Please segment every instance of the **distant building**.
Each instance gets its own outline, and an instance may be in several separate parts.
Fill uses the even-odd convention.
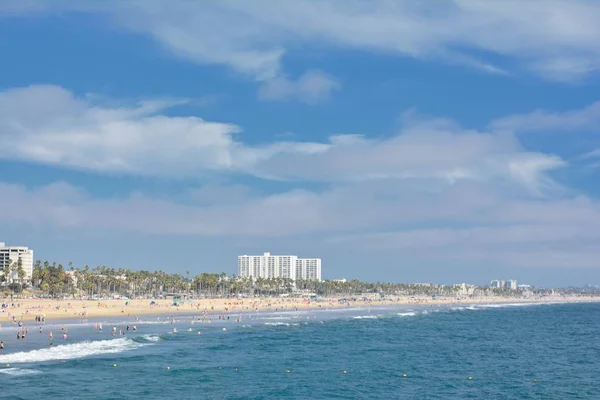
[[[462,296],[473,295],[476,287],[473,285],[465,283],[460,283],[462,284],[455,284],[454,287],[458,288],[457,294]]]
[[[504,288],[513,290],[517,290],[518,288],[517,281],[515,280],[492,280],[490,284],[490,287],[495,288]]]
[[[331,281],[341,283],[345,283],[348,281],[344,278],[340,279],[334,279]]]
[[[260,256],[252,256],[246,255],[238,256],[238,276],[242,277],[261,278],[265,279],[274,278],[283,278],[295,280],[299,279],[312,280],[321,280],[321,258],[310,258],[306,259],[291,255],[272,255],[268,252]]]
[[[33,273],[33,250],[23,246],[6,246],[4,242],[0,242],[0,275],[5,269],[9,269],[13,263],[18,263],[20,258],[22,267],[25,273],[24,281],[30,281]],[[17,271],[9,273],[8,280],[12,282],[19,279]]]

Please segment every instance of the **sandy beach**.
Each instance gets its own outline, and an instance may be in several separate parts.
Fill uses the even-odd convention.
[[[304,309],[383,306],[398,305],[427,305],[481,304],[524,303],[548,303],[599,302],[600,297],[588,297],[546,296],[525,298],[509,297],[447,298],[430,298],[398,297],[381,300],[362,300],[340,302],[338,298],[330,298],[319,301],[310,301],[304,298],[297,298],[195,299],[187,300],[174,306],[172,300],[154,300],[146,299],[124,300],[64,300],[42,299],[3,299],[2,302],[5,306],[0,313],[0,323],[4,324],[14,321],[27,321],[34,320],[36,316],[43,317],[47,320],[95,318],[105,317],[190,314],[206,312],[211,313],[239,313],[251,311],[290,311]]]

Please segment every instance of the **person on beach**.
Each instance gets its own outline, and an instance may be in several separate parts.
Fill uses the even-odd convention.
[[[0,341],[0,350],[3,350],[4,349],[4,345],[3,341]]]

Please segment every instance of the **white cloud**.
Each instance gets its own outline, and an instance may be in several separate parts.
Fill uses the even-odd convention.
[[[196,117],[169,117],[155,113],[180,101],[146,101],[127,107],[100,107],[57,86],[33,86],[0,92],[0,158],[22,160],[97,171],[175,177],[180,174],[187,175],[208,170],[233,168],[232,154],[237,149],[232,135],[241,130],[233,124],[208,122]]]
[[[430,180],[361,182],[317,192],[294,190],[268,195],[257,193],[248,196],[244,189],[237,186],[200,188],[198,202],[179,203],[163,199],[153,199],[138,192],[124,198],[95,198],[84,191],[64,183],[57,183],[34,189],[27,189],[18,185],[0,184],[0,224],[11,231],[52,229],[73,235],[93,227],[96,233],[132,235],[150,234],[165,237],[172,235],[190,235],[204,237],[227,237],[227,241],[240,241],[250,237],[262,243],[275,239],[290,246],[299,237],[309,238],[314,245],[325,241],[329,246],[350,247],[361,254],[394,253],[400,258],[416,260],[420,263],[435,262],[501,263],[507,267],[521,266],[560,267],[597,267],[600,251],[597,223],[600,219],[600,204],[595,200],[583,196],[555,199],[538,199],[528,196],[526,191],[473,181],[449,185]],[[233,195],[246,196],[244,201],[220,201]]]
[[[545,132],[568,131],[576,132],[583,131],[591,131],[598,132],[600,127],[600,102],[596,102],[584,108],[560,112],[555,112],[544,110],[537,110],[530,113],[507,116],[493,121],[489,125],[489,129],[493,131],[508,131],[521,133],[530,132]]]
[[[540,190],[552,182],[545,173],[565,164],[558,156],[525,151],[512,134],[491,134],[463,129],[446,120],[404,118],[404,128],[390,138],[368,139],[359,135],[332,135],[328,142],[276,142],[254,147],[246,145],[235,136],[242,129],[235,124],[206,121],[197,117],[170,117],[160,113],[163,108],[178,104],[181,100],[147,100],[131,106],[98,105],[88,99],[79,98],[62,88],[54,86],[33,86],[0,92],[0,158],[28,161],[103,172],[176,178],[181,177],[199,178],[210,172],[239,172],[277,180],[332,182],[345,182],[387,179],[422,179],[433,178],[453,182],[461,179],[510,181],[525,185],[533,190]]]
[[[263,81],[282,77],[281,66],[283,54],[307,43],[373,51],[462,64],[494,73],[505,73],[505,68],[489,60],[501,58],[501,63],[510,65],[515,62],[547,78],[561,80],[578,79],[598,70],[600,66],[600,27],[597,21],[600,17],[600,4],[583,0],[546,0],[542,6],[539,2],[470,0],[416,3],[409,0],[347,0],[342,2],[330,0],[316,2],[308,0],[284,1],[256,0],[251,2],[233,1],[211,1],[197,2],[154,0],[90,2],[40,1],[29,0],[18,7],[2,5],[0,11],[15,13],[45,9],[100,12],[111,17],[120,26],[151,37],[173,52],[196,62],[223,64],[251,77]]]
[[[584,157],[587,158],[591,158],[600,157],[600,148],[599,148],[585,154]]]
[[[290,81],[289,79],[282,77],[275,78],[265,82],[259,91],[259,98],[265,100],[297,99],[309,104],[315,104],[329,98],[332,92],[341,88],[339,82],[332,77],[320,71],[309,71],[300,76],[297,81]]]

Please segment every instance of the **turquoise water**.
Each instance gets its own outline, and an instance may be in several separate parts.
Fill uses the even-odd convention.
[[[190,324],[190,317],[181,317],[173,324],[152,320],[137,324],[138,332],[114,339],[110,334],[111,327],[125,328],[125,321],[106,321],[100,333],[92,324],[68,324],[69,336],[66,342],[60,338],[60,326],[45,326],[42,335],[31,325],[26,341],[16,342],[16,328],[6,326],[0,335],[7,348],[0,354],[0,399],[49,399],[53,398],[102,399],[257,399],[261,398],[346,399],[368,398],[395,399],[600,399],[600,304],[556,304],[552,305],[530,305],[421,308],[383,308],[247,314],[238,325],[233,314],[229,321],[220,321],[214,315],[212,324]],[[53,330],[55,347],[47,348],[49,330]]]

